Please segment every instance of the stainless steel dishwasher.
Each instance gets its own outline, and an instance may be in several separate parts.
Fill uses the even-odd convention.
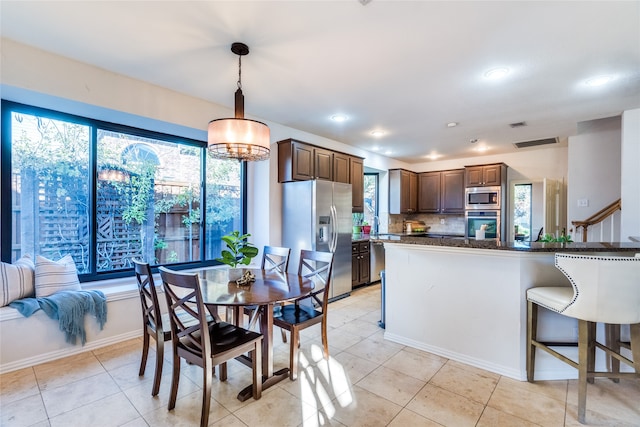
[[[374,283],[381,280],[380,272],[385,269],[385,263],[384,244],[381,242],[370,242],[370,283]]]

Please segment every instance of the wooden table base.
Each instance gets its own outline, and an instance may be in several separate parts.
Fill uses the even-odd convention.
[[[267,378],[263,376],[262,387],[263,391],[283,380],[289,378],[289,368],[284,368],[276,372],[271,377]],[[253,393],[253,385],[251,384],[244,388],[237,396],[238,400],[243,402],[247,400],[252,397]]]

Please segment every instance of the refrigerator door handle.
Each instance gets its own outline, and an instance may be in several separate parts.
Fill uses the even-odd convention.
[[[332,205],[330,209],[332,226],[331,228],[332,232],[331,237],[331,242],[329,248],[331,252],[335,252],[337,248],[338,233],[337,220],[337,211],[335,205]]]

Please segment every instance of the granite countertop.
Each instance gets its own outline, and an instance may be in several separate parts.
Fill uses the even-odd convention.
[[[517,241],[513,242],[501,241],[490,239],[483,240],[467,239],[463,237],[449,238],[443,237],[435,238],[424,236],[412,236],[388,234],[370,235],[370,241],[378,241],[386,243],[395,243],[452,247],[518,251],[533,252],[636,252],[640,253],[640,243],[628,242],[591,242],[557,243],[525,242]]]
[[[370,239],[370,235],[368,234],[361,233],[359,234],[352,234],[352,243],[356,242],[360,242],[369,241]]]

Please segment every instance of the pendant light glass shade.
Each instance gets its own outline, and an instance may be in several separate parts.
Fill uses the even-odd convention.
[[[224,118],[210,121],[208,127],[208,147],[213,156],[217,158],[235,159],[251,161],[259,161],[268,159],[270,155],[270,130],[266,124],[253,120],[241,118]]]
[[[208,127],[208,148],[213,157],[225,159],[237,159],[243,161],[259,161],[268,159],[270,154],[270,131],[267,125],[261,122],[244,118],[244,99],[241,82],[241,57],[249,53],[249,47],[243,43],[232,43],[231,51],[239,56],[239,67],[238,88],[235,94],[235,118],[218,119],[210,121]]]

